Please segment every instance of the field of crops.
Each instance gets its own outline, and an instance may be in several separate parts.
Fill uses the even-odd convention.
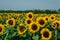
[[[35,14],[31,12],[27,12],[29,13],[0,13],[0,40],[60,40],[60,14],[46,14],[44,13],[45,14],[42,13],[38,14],[40,13],[36,14],[35,12]]]

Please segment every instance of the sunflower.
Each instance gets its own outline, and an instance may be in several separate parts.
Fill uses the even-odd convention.
[[[60,14],[55,14],[58,16],[60,16]]]
[[[22,14],[19,13],[14,14],[18,17]]]
[[[25,21],[26,25],[30,26],[29,25],[33,22],[32,21],[31,19],[26,19]]]
[[[56,18],[56,20],[60,21],[60,18]]]
[[[52,35],[52,34],[51,30],[50,32],[48,28],[45,28],[41,30],[42,39],[48,40],[51,39]]]
[[[0,24],[0,35],[3,34],[4,30],[5,26],[4,28],[4,25]]]
[[[38,19],[37,17],[36,23],[40,25],[42,27],[44,27],[45,23],[46,25],[46,21],[43,17],[39,17]]]
[[[35,17],[39,16],[39,14],[34,14]]]
[[[49,15],[45,13],[41,15],[46,16]]]
[[[8,19],[12,18],[12,16],[8,14],[7,14],[6,18],[4,15],[4,18]]]
[[[56,19],[55,15],[53,15],[51,14],[49,18],[52,22],[53,21]]]
[[[22,21],[23,20],[17,17],[15,20],[17,20],[15,21],[21,23]]]
[[[7,26],[8,25],[11,26],[15,26],[15,19],[13,18],[9,19],[6,21]]]
[[[38,24],[34,22],[32,22],[29,27],[30,32],[35,33],[40,29],[38,28],[40,28]]]
[[[17,13],[11,13],[10,15],[13,17],[15,17],[15,14]]]
[[[25,24],[20,24],[18,28],[17,26],[17,30],[19,35],[23,35],[27,30],[27,28],[23,25]]]
[[[60,27],[60,22],[57,20],[55,20],[52,24],[52,28],[55,29]]]
[[[49,22],[49,18],[50,17],[46,16],[43,18],[48,22]]]
[[[27,12],[25,16],[30,19],[33,19],[34,15],[32,12],[29,12],[28,14]]]

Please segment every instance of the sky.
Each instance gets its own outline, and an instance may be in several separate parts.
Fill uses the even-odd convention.
[[[60,0],[0,0],[0,10],[32,10],[37,9],[46,10],[47,9],[56,10],[60,8]]]

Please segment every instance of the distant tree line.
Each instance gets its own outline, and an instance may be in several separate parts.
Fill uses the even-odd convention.
[[[37,13],[47,13],[48,14],[53,13],[57,13],[55,14],[60,13],[60,9],[57,10],[23,10],[25,11],[19,10],[16,11],[12,10],[0,10],[0,13],[26,13],[30,12]]]

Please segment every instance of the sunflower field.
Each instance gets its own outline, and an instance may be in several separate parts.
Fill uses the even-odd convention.
[[[53,13],[49,14],[43,13],[45,14],[41,13],[40,14],[38,13],[39,14],[35,13],[35,14],[32,12],[29,12],[25,13],[0,13],[0,40],[60,40],[60,14],[55,14],[57,13],[51,14]]]

